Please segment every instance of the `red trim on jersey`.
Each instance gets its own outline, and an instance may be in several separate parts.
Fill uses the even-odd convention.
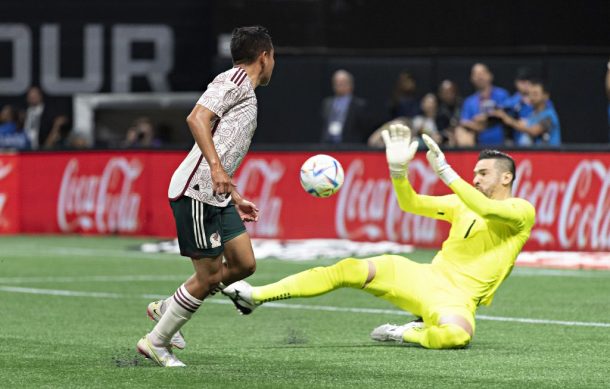
[[[239,69],[232,77],[230,80],[239,86],[243,80],[246,75],[247,77],[247,74],[244,69],[240,68]],[[238,80],[242,79],[241,80],[241,81]]]
[[[230,80],[234,83],[237,77],[241,72],[240,71],[244,69],[239,68],[238,69],[231,78]]]
[[[244,70],[244,73],[240,80],[235,83],[239,86],[240,86],[245,79],[247,75],[247,74]]]
[[[203,152],[202,154],[195,165],[195,167],[189,176],[189,177],[186,184],[181,193],[177,196],[173,198],[169,198],[170,201],[175,201],[179,199],[184,196],[185,193],[190,184],[190,182],[202,161],[203,157]],[[220,118],[219,118],[214,125],[212,129],[212,134],[213,136],[220,122]]]

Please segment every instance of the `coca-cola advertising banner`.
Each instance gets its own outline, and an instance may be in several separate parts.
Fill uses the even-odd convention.
[[[167,237],[175,237],[175,227],[167,197],[167,189],[171,175],[185,156],[184,152],[128,151],[77,153],[37,153],[14,155],[0,155],[0,233],[63,233],[148,235]],[[341,162],[345,171],[345,183],[336,195],[324,199],[314,198],[301,189],[299,181],[300,165],[315,152],[250,152],[234,179],[238,191],[258,205],[261,211],[259,222],[247,225],[252,237],[288,239],[311,238],[341,238],[370,241],[386,240],[426,247],[439,247],[450,229],[448,223],[404,213],[399,209],[388,174],[384,154],[379,152],[336,152],[330,153]],[[577,250],[610,251],[610,153],[549,152],[513,152],[518,167],[513,193],[530,201],[537,210],[536,223],[526,249],[539,250]],[[439,180],[428,165],[424,153],[418,153],[409,170],[411,180],[418,193],[436,195],[451,193],[449,189]],[[466,180],[471,180],[478,152],[449,152],[445,154],[457,172]]]

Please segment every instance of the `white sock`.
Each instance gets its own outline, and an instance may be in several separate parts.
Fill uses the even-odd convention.
[[[165,311],[160,319],[148,336],[153,345],[159,347],[168,346],[172,337],[192,316],[197,310],[203,301],[191,296],[183,284],[177,290],[173,296],[169,298],[170,302],[164,301]]]

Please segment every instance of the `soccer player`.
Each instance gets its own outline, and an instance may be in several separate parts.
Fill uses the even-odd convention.
[[[465,181],[451,168],[437,144],[427,135],[422,136],[428,148],[427,158],[434,171],[455,194],[444,196],[429,196],[416,194],[407,177],[408,164],[413,158],[417,149],[417,141],[411,141],[410,129],[402,125],[395,125],[382,133],[386,148],[386,154],[392,181],[400,207],[403,211],[447,221],[452,225],[448,236],[431,264],[419,264],[401,256],[385,255],[364,259],[346,258],[331,266],[314,268],[285,278],[275,283],[254,288],[244,281],[235,282],[223,291],[246,313],[266,302],[283,299],[317,296],[341,287],[358,288],[390,302],[423,319],[400,326],[387,324],[375,328],[370,335],[374,340],[413,343],[432,349],[460,348],[469,344],[475,332],[475,311],[479,305],[489,305],[500,284],[511,272],[515,259],[528,238],[535,219],[535,210],[529,202],[511,196],[511,189],[515,176],[515,164],[511,157],[499,151],[483,150],[474,169],[473,187]]]
[[[173,295],[167,299],[149,304],[147,311],[150,317],[157,322],[152,331],[140,339],[137,345],[138,351],[161,366],[186,366],[173,354],[171,344],[181,349],[186,345],[179,330],[199,308],[205,297],[215,290],[251,275],[255,269],[255,261],[249,236],[242,221],[257,221],[259,209],[253,203],[243,198],[235,189],[231,179],[247,152],[257,124],[257,101],[254,91],[256,87],[269,84],[274,67],[274,50],[269,32],[261,26],[235,28],[233,32],[230,46],[234,67],[218,75],[209,85],[189,115],[187,121],[196,143],[173,175],[169,187],[170,204],[175,218],[181,255],[191,258],[195,273],[182,284]]]

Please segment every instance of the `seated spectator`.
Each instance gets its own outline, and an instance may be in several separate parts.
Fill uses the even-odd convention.
[[[24,127],[25,132],[28,137],[32,149],[47,148],[53,148],[62,144],[64,140],[68,137],[70,131],[68,118],[64,115],[60,115],[55,112],[45,103],[43,94],[39,87],[34,86],[29,88],[26,96],[27,104]]]
[[[559,146],[561,143],[561,133],[559,120],[556,112],[549,99],[550,95],[543,83],[539,81],[532,81],[529,90],[529,99],[532,106],[532,112],[525,118],[521,119],[517,119],[513,117],[504,110],[500,109],[493,111],[490,115],[500,118],[505,125],[515,130],[515,144],[519,146],[542,145]]]
[[[354,85],[353,76],[345,70],[337,70],[332,77],[332,87],[334,92],[334,96],[325,98],[322,103],[322,111],[323,127],[322,131],[321,142],[334,144],[341,143],[365,143],[368,133],[367,105],[365,100],[353,95]]]
[[[471,74],[471,81],[477,91],[465,100],[462,108],[460,125],[455,129],[456,144],[459,146],[474,146],[475,144],[491,146],[503,145],[505,140],[503,125],[499,121],[489,117],[489,113],[502,106],[508,96],[508,92],[504,89],[493,85],[493,75],[487,66],[481,63],[477,63],[472,67]]]
[[[5,105],[0,111],[0,149],[25,149],[29,148],[29,141],[19,121],[17,109],[10,105]]]
[[[418,100],[416,97],[416,81],[409,72],[405,70],[400,73],[394,89],[390,103],[390,118],[393,119],[401,117],[412,118],[420,113],[420,105]]]
[[[154,125],[150,119],[146,117],[142,117],[135,120],[132,126],[127,131],[126,139],[123,143],[124,147],[133,148],[155,148],[161,146],[161,141],[156,137]]]
[[[439,129],[444,138],[445,143],[450,146],[455,146],[454,128],[459,124],[461,113],[462,103],[462,99],[459,93],[458,88],[456,83],[450,80],[443,80],[439,86],[437,95],[439,103],[438,116]]]
[[[439,121],[440,118],[438,112],[438,104],[435,94],[429,93],[422,98],[421,107],[422,114],[417,116],[413,119],[411,128],[416,136],[418,136],[418,141],[422,147],[424,144],[421,135],[426,134],[433,138],[438,143],[442,143],[443,137],[441,134],[442,128]]]

